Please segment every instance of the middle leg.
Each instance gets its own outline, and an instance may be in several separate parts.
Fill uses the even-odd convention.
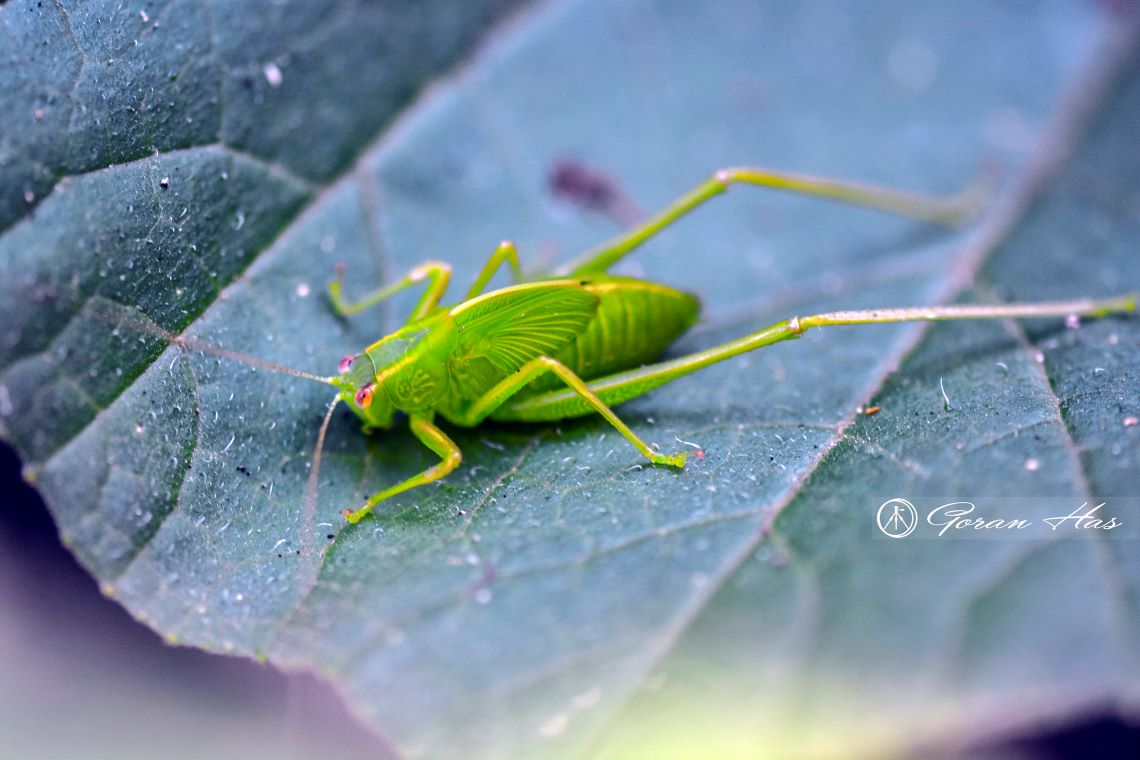
[[[518,251],[513,241],[503,240],[490,257],[480,272],[472,286],[465,295],[464,300],[468,300],[482,293],[490,279],[502,265],[504,261],[508,262],[512,270],[513,278],[516,283],[521,281],[523,277],[518,258]]]
[[[586,408],[601,415],[647,458],[653,463],[675,467],[683,467],[686,457],[684,452],[673,454],[662,454],[652,449],[625,424],[602,399],[591,390],[584,381],[567,366],[550,357],[542,356],[529,361],[517,371],[498,383],[472,405],[465,415],[455,421],[463,426],[473,427],[491,415],[498,419],[495,411],[500,409],[516,394],[538,377],[548,372],[554,373],[568,386],[569,390]]]

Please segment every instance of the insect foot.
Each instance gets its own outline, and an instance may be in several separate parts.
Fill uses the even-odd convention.
[[[368,513],[369,509],[367,507],[357,510],[345,509],[341,511],[342,516],[351,524],[356,524]]]
[[[655,464],[664,465],[679,469],[683,469],[685,465],[687,457],[687,452],[680,452],[675,454],[655,454],[650,457],[651,461]]]

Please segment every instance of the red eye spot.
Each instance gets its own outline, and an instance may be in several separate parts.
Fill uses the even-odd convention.
[[[373,397],[373,388],[371,382],[361,387],[356,393],[354,399],[357,406],[361,408],[366,408],[371,404]]]
[[[340,374],[344,374],[348,372],[352,365],[356,356],[348,355],[341,360],[338,366],[338,370]]]

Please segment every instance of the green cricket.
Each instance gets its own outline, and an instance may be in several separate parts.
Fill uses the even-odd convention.
[[[797,337],[814,327],[916,321],[1084,316],[1095,317],[1136,311],[1138,296],[1015,304],[913,307],[830,312],[787,319],[718,346],[664,362],[651,363],[698,319],[700,304],[697,296],[662,284],[608,273],[609,269],[651,237],[703,203],[739,183],[823,197],[943,225],[959,225],[973,216],[982,203],[978,187],[949,198],[913,194],[875,186],[756,168],[721,169],[638,226],[616,236],[548,274],[524,279],[515,244],[504,240],[492,254],[461,301],[442,307],[452,268],[440,260],[422,263],[396,282],[352,302],[343,296],[342,273],[328,286],[331,305],[341,317],[351,316],[409,287],[425,282],[425,291],[402,328],[342,361],[336,376],[322,377],[176,338],[204,350],[331,385],[338,389],[319,430],[310,481],[314,486],[326,430],[340,400],[362,419],[364,430],[392,428],[398,411],[404,413],[414,436],[441,459],[438,464],[372,495],[362,506],[341,512],[351,524],[359,521],[384,500],[447,476],[461,464],[462,451],[435,422],[438,416],[459,427],[475,427],[485,420],[542,423],[599,413],[652,464],[682,469],[686,453],[661,453],[639,438],[611,408],[702,368],[761,347]],[[517,284],[485,292],[490,279],[507,263]]]

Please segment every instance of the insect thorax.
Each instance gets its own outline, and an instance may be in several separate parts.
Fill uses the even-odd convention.
[[[456,343],[456,332],[453,320],[447,310],[439,309],[426,317],[411,323],[370,346],[354,358],[348,372],[344,375],[345,385],[341,395],[349,398],[351,407],[364,421],[367,427],[388,427],[395,411],[415,412],[432,408],[446,392],[448,385],[447,358]],[[367,390],[367,404],[361,404],[361,389]]]

